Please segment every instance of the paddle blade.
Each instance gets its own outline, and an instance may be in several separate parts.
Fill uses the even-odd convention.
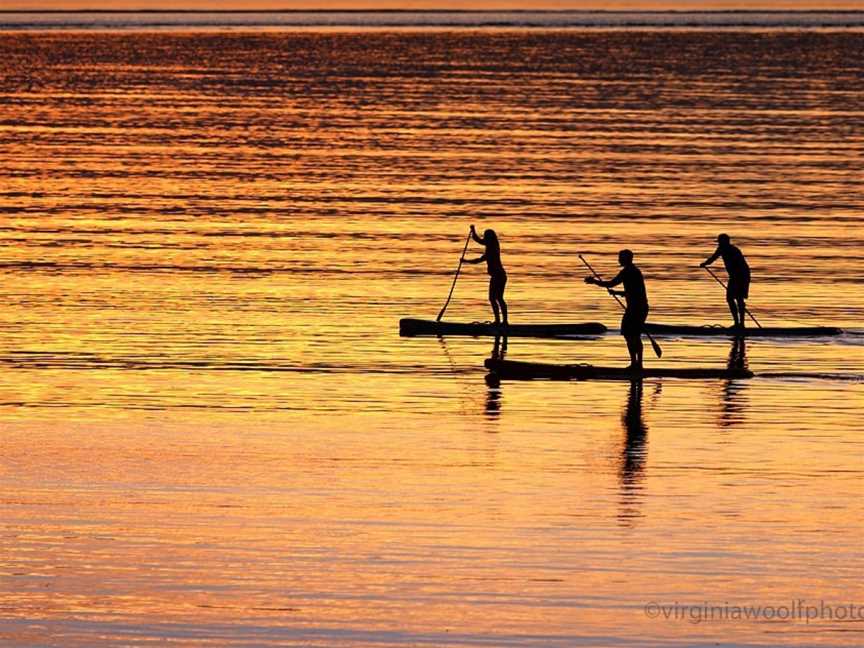
[[[649,336],[650,341],[655,354],[658,358],[662,358],[662,349],[659,345],[654,338]]]

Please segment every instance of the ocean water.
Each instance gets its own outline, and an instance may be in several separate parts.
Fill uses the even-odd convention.
[[[861,480],[863,476],[864,330],[862,161],[864,157],[864,32],[853,30],[666,30],[196,31],[18,31],[0,34],[0,439],[0,645],[9,646],[217,645],[222,646],[859,646],[864,640]],[[757,377],[748,381],[647,380],[643,383],[484,382],[483,360],[494,351],[491,338],[399,338],[399,317],[434,317],[443,305],[470,224],[495,228],[501,239],[512,322],[601,321],[614,329],[620,316],[614,300],[582,282],[581,252],[604,274],[614,273],[616,250],[629,246],[646,276],[654,322],[720,324],[729,318],[722,291],[698,266],[724,230],[742,247],[754,271],[750,308],[765,326],[836,325],[849,331],[836,339],[751,339],[745,359]],[[510,339],[509,359],[625,364],[624,343],[615,334],[579,341]],[[652,366],[725,366],[733,350],[726,339],[662,338],[664,356]],[[488,320],[484,270],[468,265],[457,283],[447,320]]]
[[[187,11],[118,11],[102,10],[80,11],[0,11],[0,30],[72,30],[211,29],[221,30],[236,29],[335,28],[364,29],[493,28],[538,28],[542,29],[651,27],[656,28],[733,28],[808,29],[821,28],[846,29],[864,27],[864,10],[850,2],[851,9],[798,11],[786,10],[677,11],[483,10],[357,10]]]

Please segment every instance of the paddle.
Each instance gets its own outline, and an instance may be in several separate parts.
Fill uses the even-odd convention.
[[[662,349],[653,337],[647,331],[643,331],[648,338],[656,355],[658,358],[662,357]],[[580,253],[579,258],[583,263],[592,273],[597,279],[602,281],[602,278],[584,258]],[[610,292],[610,293],[622,308],[626,310],[624,303],[620,300],[618,296]]]
[[[464,257],[471,238],[471,232],[469,231],[458,266],[446,301],[435,320],[440,322],[450,302],[458,278],[460,273]]]
[[[701,266],[710,274],[713,279],[725,289],[727,288],[726,284],[720,279],[716,275],[709,267],[705,266]],[[759,328],[763,328],[757,319],[756,319],[745,305],[745,311],[750,318],[756,323]]]

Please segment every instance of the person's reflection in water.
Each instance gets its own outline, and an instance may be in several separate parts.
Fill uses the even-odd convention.
[[[742,380],[729,379],[724,382],[722,393],[722,402],[719,423],[722,428],[727,428],[741,422],[743,418],[743,411],[746,404],[743,398],[744,391],[748,381]],[[733,341],[728,358],[728,369],[733,370],[748,369],[745,336],[736,336]]]
[[[486,377],[486,383],[488,387],[485,409],[485,414],[488,419],[496,419],[500,416],[501,398],[500,380],[495,376],[489,373]],[[507,351],[507,337],[495,336],[493,349],[490,358],[499,360],[504,359]]]
[[[626,441],[622,452],[619,475],[621,499],[621,504],[618,516],[620,521],[630,526],[635,518],[641,517],[638,505],[642,497],[641,486],[644,476],[644,466],[647,453],[647,428],[642,417],[642,406],[643,384],[641,379],[635,379],[630,382],[627,404],[622,417]]]
[[[504,336],[495,335],[494,344],[490,358],[494,360],[503,360],[505,357],[507,352],[508,338]]]
[[[743,336],[736,336],[733,341],[728,360],[728,369],[735,370],[747,369],[748,367],[746,352],[746,338]]]

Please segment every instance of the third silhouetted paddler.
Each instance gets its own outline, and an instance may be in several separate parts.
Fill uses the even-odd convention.
[[[743,254],[739,248],[731,243],[730,237],[726,234],[720,234],[717,239],[718,246],[714,253],[699,266],[706,268],[718,259],[722,257],[728,275],[727,294],[727,301],[736,328],[743,328],[745,323],[745,301],[748,297],[751,278],[750,268]]]
[[[485,246],[485,252],[481,257],[471,260],[462,258],[465,263],[476,264],[485,261],[487,265],[487,272],[490,278],[489,287],[489,299],[494,315],[494,324],[500,324],[499,313],[503,320],[503,325],[508,326],[508,315],[507,306],[504,300],[504,292],[507,280],[507,275],[502,264],[500,254],[500,245],[495,231],[491,229],[486,229],[482,238],[477,235],[474,225],[470,225],[470,236],[479,244]]]
[[[633,252],[627,249],[619,251],[618,261],[622,269],[615,278],[605,281],[598,277],[590,276],[585,278],[585,283],[594,284],[609,289],[610,294],[622,296],[626,298],[626,308],[621,321],[621,334],[626,340],[631,362],[630,368],[642,370],[643,348],[641,336],[649,310],[649,306],[646,289],[642,273],[633,262]],[[623,291],[615,291],[611,289],[621,284],[625,287]]]

